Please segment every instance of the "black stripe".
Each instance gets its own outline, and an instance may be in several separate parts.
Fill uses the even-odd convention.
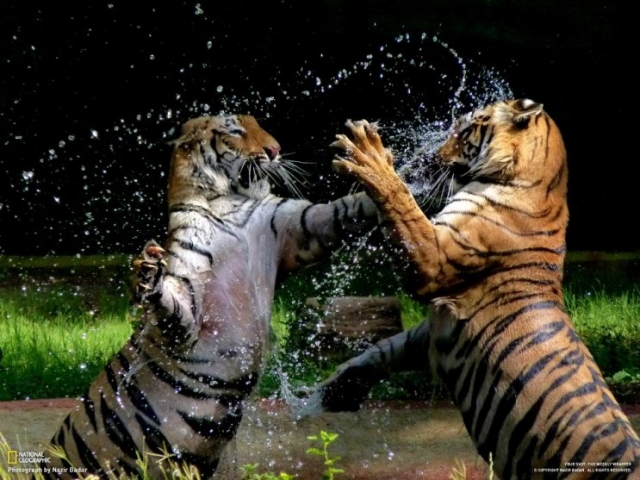
[[[486,383],[489,364],[486,357],[481,357],[476,363],[474,383],[470,398],[473,399],[480,399],[480,392],[482,388]],[[473,415],[475,408],[473,407],[467,410],[466,415],[468,418],[464,423],[470,426],[472,425]],[[459,397],[468,396],[466,391],[461,391]],[[477,429],[477,424],[473,425],[474,429]],[[471,405],[476,404],[472,400]],[[468,375],[471,376],[471,371]]]
[[[112,362],[105,366],[105,371],[108,382],[111,389],[114,394],[117,394],[118,388],[118,384],[117,377],[112,367]]]
[[[205,257],[208,259],[210,267],[213,268],[214,266],[214,260],[213,256],[210,251],[204,249],[197,245],[193,241],[187,240],[175,240],[179,247]]]
[[[135,418],[139,425],[144,437],[144,442],[152,452],[160,454],[171,453],[171,445],[167,439],[156,425],[151,425],[143,416],[136,412]]]
[[[555,408],[560,408],[572,401],[580,397],[595,393],[597,391],[597,387],[592,383],[587,383],[581,385],[562,396],[555,404]]]
[[[478,445],[478,451],[486,460],[491,452],[496,452],[497,445],[500,441],[500,431],[503,427],[506,419],[511,413],[518,397],[524,388],[531,380],[540,375],[548,364],[558,357],[558,352],[553,352],[544,356],[533,364],[533,365],[510,382],[498,403],[495,414],[492,418],[485,417],[483,421],[491,423],[488,435],[483,443]],[[522,438],[518,438],[517,441],[521,442]]]
[[[256,210],[266,210],[265,205],[271,202],[268,196],[260,201],[246,198],[242,200],[242,202],[238,203],[236,209],[225,216],[225,221],[232,224],[237,229],[227,232],[238,238],[240,237],[236,232],[243,229],[247,224],[254,214]]]
[[[101,412],[106,435],[122,452],[134,460],[137,459],[138,450],[135,442],[127,428],[126,424],[122,421],[116,412],[110,409],[106,402],[104,395],[101,395],[100,414]]]
[[[511,282],[509,277],[496,286],[496,288],[502,291],[500,295],[491,297],[491,300],[478,306],[476,310],[472,312],[469,318],[472,319],[478,315],[483,311],[491,307],[498,303],[503,310],[508,305],[530,299],[540,298],[541,297],[546,298],[546,293],[539,292],[531,293],[531,290],[517,291],[512,292],[511,298],[506,299],[507,294],[506,289],[510,286]],[[497,318],[493,318],[492,322],[497,321]],[[552,283],[557,284],[557,281]],[[491,323],[486,326],[489,327]]]
[[[94,454],[84,441],[81,435],[72,427],[71,432],[82,466],[87,468],[89,472],[98,476],[103,479],[107,479],[107,476],[103,470],[99,462]],[[79,468],[79,465],[74,465],[75,468]]]
[[[505,468],[502,473],[502,477],[507,479],[512,477],[513,462],[517,460],[516,454],[517,450],[521,445],[524,439],[530,432],[539,414],[545,398],[543,396],[536,401],[522,418],[518,422],[513,430],[509,435],[507,461]],[[520,456],[521,461],[516,466],[515,478],[525,478],[531,475],[531,454]],[[534,435],[527,448],[527,452],[532,452],[537,442],[537,436]]]
[[[565,437],[562,443],[562,446],[554,456],[554,461],[559,462],[562,455],[566,448],[566,446],[571,439],[576,425],[579,422],[586,422],[586,421],[596,417],[607,411],[607,407],[603,403],[598,403],[594,405],[586,405],[577,409],[568,419],[560,419],[564,425],[557,433],[557,438]],[[584,411],[588,411],[589,412],[583,416]]]
[[[125,386],[127,394],[131,402],[136,409],[147,417],[159,426],[161,422],[155,411],[147,399],[144,393],[135,385],[133,383],[127,382]]]
[[[214,419],[206,417],[198,417],[179,410],[177,412],[184,421],[194,432],[203,437],[209,439],[215,439],[217,438],[229,441],[235,436],[242,418],[241,402],[233,406],[231,411],[226,414],[219,419]]]
[[[469,409],[470,413],[474,413],[473,417],[475,417],[475,425],[467,425],[468,430],[471,434],[472,438],[477,440],[479,439],[481,430],[484,424],[482,422],[488,418],[493,401],[497,394],[497,390],[502,381],[502,373],[500,370],[494,377],[487,391],[487,395],[483,400],[479,410],[475,414],[475,410],[478,408],[478,404],[472,404]],[[462,405],[464,398],[456,398],[458,405]]]
[[[59,429],[50,442],[55,445],[64,446],[65,444],[65,430],[69,430],[70,426],[70,415],[68,415],[63,422],[63,425]]]
[[[215,223],[220,225],[224,225],[224,220],[216,216],[208,209],[198,205],[190,204],[178,203],[180,204],[175,204],[170,207],[169,213],[194,213],[204,217],[211,223]]]
[[[594,443],[600,440],[610,436],[617,432],[619,430],[619,426],[614,423],[609,423],[604,426],[599,432],[593,427],[583,440],[583,441],[569,461],[570,462],[583,462],[586,456]]]
[[[551,192],[551,191],[556,189],[561,182],[564,177],[566,166],[565,162],[563,162],[550,182],[547,186],[547,197]],[[564,205],[560,206],[564,208]]]
[[[438,221],[433,223],[439,226],[446,226],[451,227],[451,224],[443,219],[445,217],[449,215],[456,215],[470,217],[474,219],[479,219],[489,224],[496,226],[505,231],[517,236],[521,237],[552,236],[558,234],[561,229],[542,230],[522,231],[511,228],[508,223],[503,222],[475,211],[461,210],[451,210],[447,209],[447,210],[438,215]]]
[[[156,378],[169,385],[173,389],[176,394],[190,398],[199,399],[210,399],[214,397],[202,391],[196,390],[190,387],[185,383],[178,380],[171,374],[162,368],[156,361],[149,359],[147,366]]]
[[[215,377],[197,372],[189,372],[180,367],[179,371],[186,376],[195,380],[209,387],[218,389],[235,390],[245,395],[249,395],[253,390],[258,380],[258,376],[256,373],[252,373],[242,376],[235,380],[229,381],[224,380],[218,377]]]
[[[545,158],[549,158],[550,146],[549,140],[551,132],[551,127],[550,123],[549,118],[545,113],[543,117],[546,126],[545,153]],[[536,119],[536,124],[537,122],[537,117]]]
[[[551,206],[539,212],[530,212],[499,202],[488,196],[480,193],[475,192],[465,191],[465,195],[479,197],[494,207],[503,209],[505,210],[517,212],[531,218],[543,218],[548,216],[551,211]],[[467,201],[475,204],[485,209],[485,205],[480,202],[474,202],[468,198],[459,198],[453,197],[448,205],[458,201],[463,202]],[[450,212],[442,212],[446,214]]]
[[[500,364],[503,362],[513,353],[527,340],[527,344],[520,350],[519,354],[523,353],[528,349],[550,340],[556,336],[560,331],[564,330],[568,327],[563,320],[547,323],[538,330],[530,332],[516,338],[507,344],[493,364],[493,370],[500,368]]]
[[[276,220],[279,214],[279,209],[291,200],[289,199],[278,199],[278,202],[271,216],[270,223],[270,227],[275,236],[278,237],[279,234],[276,223]]]
[[[519,309],[515,312],[507,315],[495,322],[494,329],[492,335],[494,339],[498,339],[501,334],[521,316],[528,313],[543,310],[561,310],[562,305],[556,301],[548,300],[543,300],[527,305]]]
[[[153,453],[162,454],[171,453],[171,447],[169,442],[163,434],[158,426],[150,424],[147,419],[138,413],[136,413],[135,418],[139,425],[143,433],[144,441],[145,443]]]
[[[560,303],[553,301],[540,301],[525,306],[509,314],[502,317],[497,317],[489,322],[472,338],[466,341],[463,346],[456,355],[457,360],[468,358],[477,349],[480,342],[487,332],[491,330],[490,340],[485,348],[484,356],[488,356],[501,338],[502,333],[522,315],[534,311],[538,310],[560,308]],[[513,299],[514,302],[519,299]],[[478,314],[475,311],[473,315]]]
[[[535,252],[548,253],[555,255],[565,255],[565,248],[564,244],[557,248],[535,247],[498,251],[493,250],[491,251],[479,251],[475,254],[482,258],[504,257],[509,256],[518,255],[518,254]]]
[[[81,399],[84,406],[85,415],[89,420],[94,432],[97,432],[98,427],[97,426],[97,422],[95,414],[95,405],[89,396],[89,391]]]
[[[188,224],[181,224],[168,231],[168,238],[170,239],[177,240],[177,234],[182,231],[185,231],[185,235],[189,237],[195,236],[195,232],[198,232],[201,236],[206,238],[211,234],[210,230],[199,226]]]
[[[191,281],[188,277],[179,276],[169,272],[167,272],[165,276],[170,276],[174,278],[184,285],[188,291],[190,296],[191,302],[191,310],[194,320],[197,316],[197,309],[195,295],[195,290]]]
[[[559,417],[547,430],[545,436],[542,442],[538,451],[538,460],[547,452],[552,441],[556,440],[559,436],[558,432],[561,423],[564,423],[564,417]],[[582,406],[580,410],[584,410],[588,407]]]

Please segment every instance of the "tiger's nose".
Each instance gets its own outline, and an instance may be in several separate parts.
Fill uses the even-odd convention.
[[[264,150],[270,160],[275,160],[278,156],[280,151],[280,147],[276,147],[266,146],[268,147],[264,147]]]

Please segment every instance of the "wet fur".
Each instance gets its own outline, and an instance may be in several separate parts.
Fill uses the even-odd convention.
[[[174,143],[169,184],[169,234],[163,248],[151,241],[136,264],[140,277],[137,299],[146,305],[140,327],[84,394],[80,408],[70,413],[51,443],[63,447],[72,465],[103,476],[137,473],[136,456],[149,453],[149,477],[162,479],[165,466],[155,462],[164,451],[174,455],[173,459],[197,467],[202,477],[233,478],[232,460],[222,469],[221,460],[242,419],[244,402],[258,381],[267,354],[272,303],[278,279],[301,266],[319,260],[353,234],[357,235],[377,224],[377,209],[365,194],[345,197],[328,204],[312,204],[308,201],[275,197],[270,193],[269,176],[280,163],[279,145],[251,116],[230,116],[196,118],[184,124],[182,136]],[[256,175],[244,184],[241,176],[247,167]],[[65,460],[55,460],[49,467],[69,467]]]
[[[358,178],[383,213],[385,229],[400,251],[399,263],[407,290],[432,307],[429,319],[416,327],[384,341],[340,366],[337,372],[319,386],[301,414],[322,410],[356,410],[371,387],[391,371],[432,369],[446,385],[481,456],[488,461],[491,456],[495,473],[502,479],[534,477],[540,468],[561,469],[569,462],[624,462],[634,471],[632,478],[640,477],[640,441],[612,395],[586,347],[577,336],[563,303],[562,283],[566,227],[568,222],[566,153],[559,129],[540,104],[527,99],[498,102],[460,118],[438,153],[440,163],[459,173],[452,180],[454,195],[432,220],[425,217],[404,183],[394,172],[391,152],[385,148],[375,126],[365,121],[347,123],[353,139],[339,134],[335,145],[346,153],[334,161],[335,169]],[[611,473],[597,478],[626,478],[628,473]],[[564,477],[560,469],[544,477]],[[570,478],[594,478],[590,472]]]

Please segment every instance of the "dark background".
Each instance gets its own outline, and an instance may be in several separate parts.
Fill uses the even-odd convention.
[[[468,109],[478,106],[478,94],[501,78],[517,96],[541,101],[562,129],[569,154],[571,218],[568,243],[571,250],[638,250],[635,231],[639,217],[636,196],[637,159],[633,121],[637,28],[628,28],[635,13],[621,2],[571,1],[446,0],[298,1],[228,2],[186,1],[149,3],[99,0],[56,2],[7,0],[0,18],[0,254],[47,254],[136,253],[148,238],[163,239],[166,223],[165,189],[170,150],[163,141],[168,130],[191,117],[221,111],[254,114],[294,159],[311,161],[312,184],[303,189],[311,200],[327,200],[345,192],[347,185],[328,170],[332,152],[327,146],[347,118],[369,118],[388,126],[401,125],[407,133],[432,120],[450,118],[451,108]],[[453,93],[460,84],[463,66],[467,76],[459,104],[452,105]]]

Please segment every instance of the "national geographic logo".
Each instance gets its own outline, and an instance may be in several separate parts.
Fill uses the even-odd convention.
[[[51,461],[51,457],[47,456],[44,452],[38,451],[25,451],[7,450],[7,455],[8,473],[27,474],[54,474],[58,476],[65,474],[80,474],[87,475],[88,472],[86,468],[63,467],[54,467],[50,465]],[[97,477],[89,476],[84,478],[97,480]]]
[[[51,457],[45,456],[44,452],[38,451],[23,451],[9,450],[7,453],[7,465],[28,464],[46,464],[51,462]]]

